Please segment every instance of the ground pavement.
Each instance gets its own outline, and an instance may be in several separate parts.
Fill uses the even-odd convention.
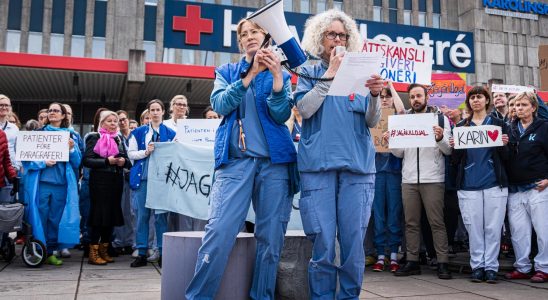
[[[73,257],[65,260],[64,266],[59,267],[46,265],[37,269],[32,269],[25,266],[18,255],[11,264],[0,262],[0,300],[25,299],[96,299],[137,300],[160,299],[161,270],[155,263],[141,268],[130,268],[129,265],[132,260],[131,256],[122,256],[115,258],[117,262],[103,266],[95,266],[87,264],[87,260],[83,259],[81,250],[72,250]],[[548,284],[533,284],[526,281],[510,281],[501,280],[497,285],[470,283],[467,274],[454,273],[456,280],[438,280],[433,270],[423,265],[423,275],[407,277],[394,277],[390,272],[374,273],[368,268],[364,277],[360,299],[448,299],[452,300],[467,299],[548,299]]]

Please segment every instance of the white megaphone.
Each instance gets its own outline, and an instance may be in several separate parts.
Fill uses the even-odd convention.
[[[283,0],[276,0],[269,3],[250,15],[247,19],[254,22],[267,31],[272,37],[272,38],[277,45],[284,53],[290,68],[295,68],[305,63],[307,59],[306,55],[288,28],[285,18],[283,8]]]

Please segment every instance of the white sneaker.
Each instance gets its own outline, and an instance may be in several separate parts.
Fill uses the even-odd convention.
[[[61,250],[61,257],[64,258],[70,258],[71,256],[71,255],[70,251],[66,248],[65,248]]]
[[[52,254],[53,255],[57,257],[58,259],[60,256],[60,254],[58,250],[54,250]]]
[[[158,250],[154,250],[152,255],[149,255],[147,259],[148,262],[157,262],[159,260],[160,254]]]
[[[131,255],[133,258],[137,258],[139,255],[138,251],[136,248]]]
[[[147,257],[153,256],[154,254],[157,250],[153,249],[148,249],[147,252]]]

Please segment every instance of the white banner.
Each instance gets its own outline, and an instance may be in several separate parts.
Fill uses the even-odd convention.
[[[204,220],[208,220],[209,196],[211,191],[214,162],[213,147],[207,147],[183,143],[155,143],[155,150],[149,158],[147,190],[152,192],[147,193],[146,207],[154,209],[174,212],[195,218]],[[287,230],[303,230],[298,206],[299,193],[293,198],[293,208]],[[250,200],[250,207],[247,220],[254,222],[254,215]]]
[[[502,131],[500,126],[488,125],[480,125],[482,126],[456,127],[453,129],[454,147],[456,149],[478,148],[503,146],[502,137]]]
[[[69,161],[69,131],[19,131],[16,143],[16,155],[15,160],[20,161],[39,161],[52,160],[61,162],[65,162]]]
[[[436,115],[432,113],[420,113],[418,114],[396,115],[392,115],[388,117],[389,145],[389,149],[402,148],[408,148],[435,147],[436,143],[433,127],[439,123]]]
[[[491,92],[493,93],[497,92],[504,93],[515,93],[528,92],[532,92],[535,90],[531,87],[512,85],[507,85],[493,84],[491,87]]]
[[[222,119],[177,119],[177,133],[176,137],[177,141],[183,143],[187,143],[197,145],[201,145],[213,147],[215,139],[215,133]]]
[[[424,46],[405,44],[407,43],[391,43],[372,40],[365,40],[362,51],[369,53],[381,53],[383,57],[380,74],[383,78],[394,82],[411,84],[412,83],[427,85],[431,85],[432,69],[432,52],[430,48]]]

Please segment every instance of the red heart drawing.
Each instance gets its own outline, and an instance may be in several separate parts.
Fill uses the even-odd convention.
[[[498,130],[493,130],[495,131],[487,131],[488,136],[494,141],[496,141],[496,140],[498,136],[499,132]]]

